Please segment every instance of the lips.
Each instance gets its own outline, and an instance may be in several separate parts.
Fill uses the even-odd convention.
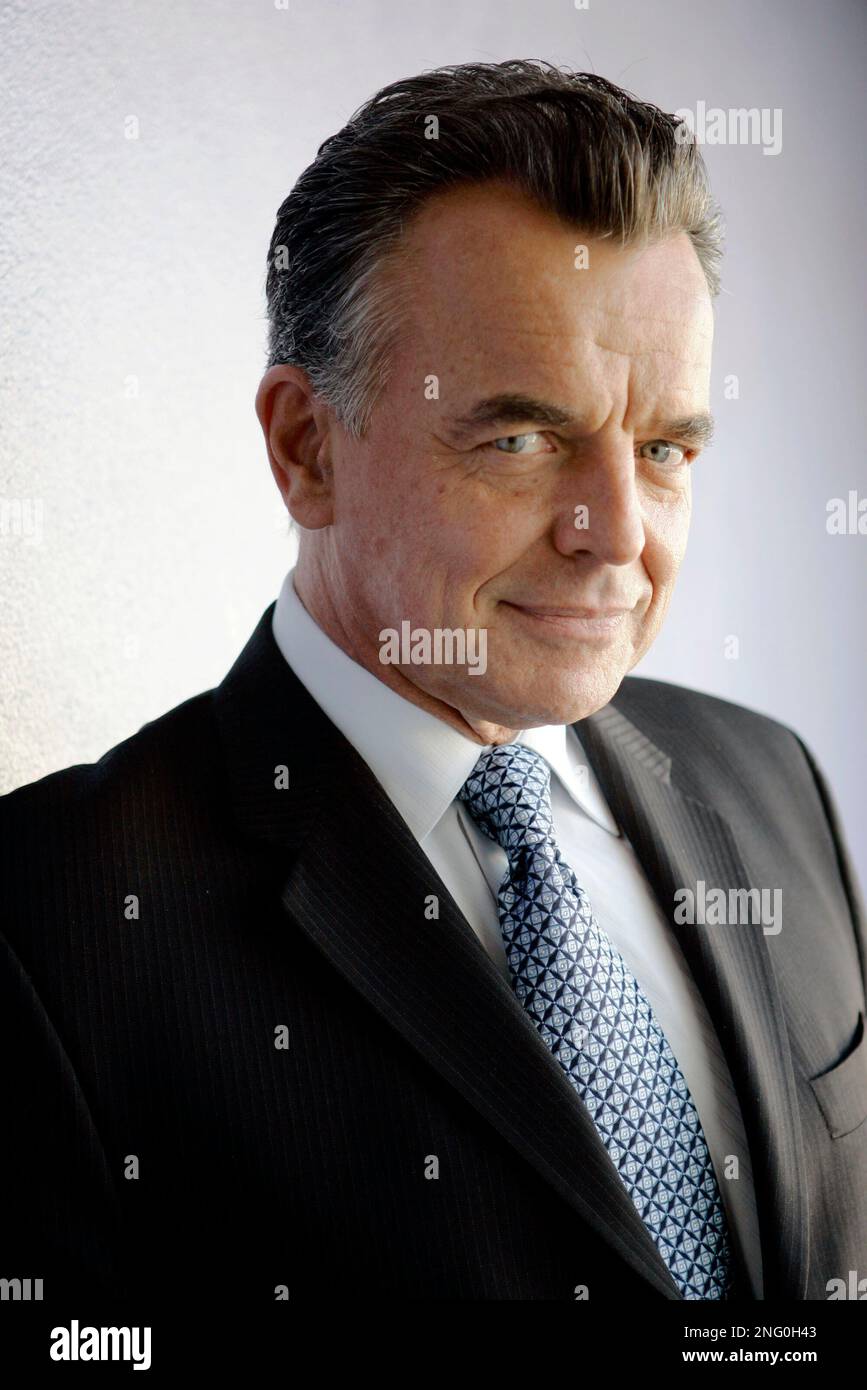
[[[598,619],[618,617],[632,610],[632,606],[628,605],[597,607],[576,607],[527,604],[520,604],[509,601],[504,601],[510,606],[537,617],[588,619]]]
[[[619,632],[627,620],[627,616],[632,610],[626,606],[584,607],[544,605],[525,605],[502,600],[506,607],[510,608],[536,637],[550,638],[556,641],[609,641]]]

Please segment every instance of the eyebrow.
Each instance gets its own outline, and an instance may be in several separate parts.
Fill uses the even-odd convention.
[[[581,425],[573,412],[554,403],[518,393],[502,393],[477,401],[467,414],[454,418],[450,423],[453,432],[459,436],[486,425],[502,425],[514,422],[531,422],[553,428]],[[714,419],[708,411],[657,422],[658,437],[675,439],[697,447],[707,446],[714,434]]]

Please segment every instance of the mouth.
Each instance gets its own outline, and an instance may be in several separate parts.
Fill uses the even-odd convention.
[[[516,604],[501,600],[505,606],[533,625],[538,633],[546,630],[553,634],[557,633],[578,638],[604,638],[612,636],[622,628],[633,610],[628,607],[585,607],[567,608]]]

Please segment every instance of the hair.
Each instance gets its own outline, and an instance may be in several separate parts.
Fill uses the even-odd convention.
[[[658,240],[682,231],[690,237],[713,298],[718,294],[723,220],[711,196],[705,163],[686,123],[594,74],[576,73],[538,59],[444,66],[385,86],[359,108],[339,131],[324,142],[279,209],[269,251],[266,290],[269,325],[268,365],[291,363],[305,370],[313,387],[352,436],[363,436],[399,340],[407,261],[401,254],[409,221],[429,197],[461,184],[506,181],[522,190],[542,207],[591,236],[615,238],[624,246]]]

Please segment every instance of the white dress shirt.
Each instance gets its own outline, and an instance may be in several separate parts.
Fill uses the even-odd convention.
[[[538,751],[551,767],[551,800],[555,833],[560,850],[587,894],[601,928],[607,932],[644,991],[678,1061],[698,1112],[722,1193],[732,1239],[740,1251],[756,1298],[762,1297],[761,1256],[754,1188],[742,1117],[729,1070],[712,1023],[681,950],[629,842],[619,830],[572,726],[550,726],[523,731],[516,740]],[[351,658],[326,635],[300,602],[289,570],[278,597],[272,623],[276,643],[300,682],[369,766],[505,979],[511,980],[497,913],[497,891],[509,864],[505,852],[480,830],[456,795],[485,748],[430,713],[404,698]],[[740,1162],[738,1179],[724,1179],[725,1156],[734,1154]]]

